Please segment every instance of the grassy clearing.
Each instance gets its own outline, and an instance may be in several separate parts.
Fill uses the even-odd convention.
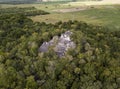
[[[75,20],[84,21],[90,23],[96,23],[97,24],[102,23],[100,21],[96,19],[88,18],[87,15],[83,15],[79,12],[74,12],[74,14],[72,13],[54,13],[47,15],[38,16],[32,17],[30,18],[33,19],[35,21],[37,21],[49,23],[55,23],[59,21],[64,21],[62,22],[70,20]]]
[[[111,29],[118,29],[119,31],[120,27],[120,6],[105,6],[101,8],[97,8],[83,11],[82,12],[83,15],[87,15],[88,18],[91,18],[96,19],[102,22],[102,26],[103,25]]]
[[[118,31],[120,28],[120,6],[116,5],[118,6],[102,6],[94,8],[89,9],[82,11],[77,12],[63,13],[59,13],[51,12],[51,14],[42,16],[38,16],[32,17],[30,18],[33,19],[35,21],[45,22],[50,23],[54,23],[59,21],[63,21],[74,20],[84,21],[88,23],[94,24],[101,25],[105,26],[113,30],[117,29]]]
[[[96,6],[87,6],[83,4],[79,4],[79,6],[72,4],[65,4],[68,2],[64,2],[59,3],[46,3],[28,4],[12,5],[0,5],[0,7],[4,8],[13,7],[36,7],[38,9],[44,10],[49,12],[52,14],[46,15],[29,17],[34,21],[50,23],[54,23],[60,21],[76,20],[80,21],[84,21],[88,23],[93,24],[102,25],[107,27],[113,30],[120,30],[120,5],[106,5],[102,6],[104,5]],[[53,10],[57,10],[67,8],[77,8],[82,6],[87,7],[93,7],[95,8],[90,8],[86,10],[75,12],[63,13],[57,12],[53,12]]]
[[[120,4],[120,0],[100,0],[102,1],[96,0],[87,0],[83,1],[80,1],[67,3],[66,5],[69,4],[73,5],[77,6],[75,5],[79,6],[81,4],[89,6],[90,5],[111,5]]]

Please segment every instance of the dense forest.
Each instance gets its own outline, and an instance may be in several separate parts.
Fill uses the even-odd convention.
[[[0,3],[5,4],[20,4],[29,3],[33,3],[37,1],[35,0],[0,0]]]
[[[0,15],[0,89],[120,89],[120,31],[108,31],[110,30],[101,26],[96,26],[82,22],[75,21],[61,22],[61,21],[54,24],[47,24],[43,22],[34,22],[30,19],[25,16],[25,14],[19,14],[6,14]],[[71,31],[73,33],[71,37],[72,41],[76,43],[76,48],[68,51],[64,57],[59,58],[53,50],[49,48],[49,51],[44,53],[38,52],[40,45],[45,41],[49,41],[54,36],[59,35],[67,31]]]
[[[13,7],[9,8],[0,8],[0,15],[8,15],[6,14],[10,15],[11,13],[11,15],[16,14],[21,14],[26,16],[30,16],[43,15],[49,14],[49,13],[42,10],[38,10],[34,7],[18,8],[19,7]]]

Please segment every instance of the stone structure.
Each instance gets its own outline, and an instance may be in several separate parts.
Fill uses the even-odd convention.
[[[68,51],[68,49],[73,49],[77,46],[76,45],[73,41],[71,41],[70,37],[72,34],[72,32],[68,31],[64,32],[66,33],[61,34],[61,36],[60,37],[56,36],[52,37],[54,38],[48,42],[42,42],[44,43],[40,46],[39,51],[40,52],[47,52],[49,47],[53,46],[53,48],[57,55],[60,57],[64,56],[66,51]]]

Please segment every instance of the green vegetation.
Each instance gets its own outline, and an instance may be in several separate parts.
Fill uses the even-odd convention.
[[[31,3],[36,2],[36,0],[0,0],[0,3],[3,4],[20,4]]]
[[[49,13],[42,10],[37,10],[37,9],[33,7],[29,7],[23,8],[11,7],[13,8],[1,8],[0,11],[0,15],[3,14],[1,15],[6,14],[17,14],[15,13],[19,14],[23,14],[27,16],[31,16],[42,15],[49,14]]]
[[[53,2],[55,3],[47,2],[43,3],[25,4],[14,5],[8,4],[0,4],[0,89],[120,89],[120,25],[120,5],[94,6],[77,6],[70,4],[65,4],[69,1],[66,2]],[[61,58],[56,55],[55,51],[51,47],[46,53],[39,52],[39,49],[43,42],[50,41],[55,35],[59,36],[68,30],[72,32],[71,40],[76,44],[76,48],[68,50],[65,54],[65,56]],[[86,9],[76,12],[72,12],[66,13],[56,12],[53,10],[70,9],[75,8],[77,9],[82,7]]]
[[[40,16],[31,17],[31,18],[33,21],[37,21],[51,23],[55,23],[61,20],[61,21],[76,20],[80,21],[84,21],[88,23],[99,25],[101,25],[107,27],[111,30],[119,30],[120,28],[120,20],[119,22],[120,16],[120,7],[119,5],[117,6],[98,6],[98,7],[96,6],[92,8],[86,9],[88,10],[84,10],[77,12],[72,12],[66,13],[56,12],[52,12],[51,14],[40,17]],[[72,6],[71,8],[73,8]],[[58,9],[59,11],[59,8]]]
[[[111,29],[112,30],[117,30],[115,29],[119,30],[120,28],[120,20],[119,22],[120,16],[120,6],[105,6],[101,8],[95,8],[88,10],[82,11],[81,13],[89,18],[92,18],[100,21],[101,22],[103,23],[101,24]]]
[[[30,19],[23,15],[16,14],[12,15],[1,15],[0,18],[0,74],[0,88],[3,89],[120,89],[120,67],[119,63],[120,63],[119,57],[120,58],[119,52],[120,54],[120,31],[115,31],[111,32],[106,28],[99,26],[95,26],[82,22],[74,21],[62,22],[58,22],[54,24],[47,24],[43,22],[34,22]],[[53,50],[50,49],[49,52],[43,53],[38,52],[39,47],[44,41],[48,41],[54,36],[63,33],[68,30],[68,29],[73,32],[72,39],[76,44],[76,50],[69,50],[65,57],[60,58],[55,54]]]

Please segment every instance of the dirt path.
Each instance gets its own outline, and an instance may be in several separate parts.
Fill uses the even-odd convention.
[[[69,4],[77,6],[82,5],[107,5],[120,4],[120,0],[104,0],[100,1],[90,1],[78,2],[70,2]]]
[[[60,12],[64,13],[71,12],[75,12],[79,11],[86,10],[85,6],[84,8],[82,7],[76,7],[78,8],[73,8],[65,9],[61,9],[53,10],[53,12]]]
[[[120,4],[120,0],[105,0],[101,1],[101,3],[102,4],[106,3],[107,5],[107,3],[110,4]]]
[[[70,6],[68,5],[73,6],[73,8],[69,8],[65,9],[67,8],[63,9],[56,9],[51,11],[55,12],[59,12],[63,13],[70,12],[75,12],[84,10],[88,9],[89,6],[94,5],[109,5],[120,4],[120,0],[104,0],[100,1],[86,1],[82,2],[84,1],[75,2],[71,2],[66,4],[61,4],[64,5]]]

